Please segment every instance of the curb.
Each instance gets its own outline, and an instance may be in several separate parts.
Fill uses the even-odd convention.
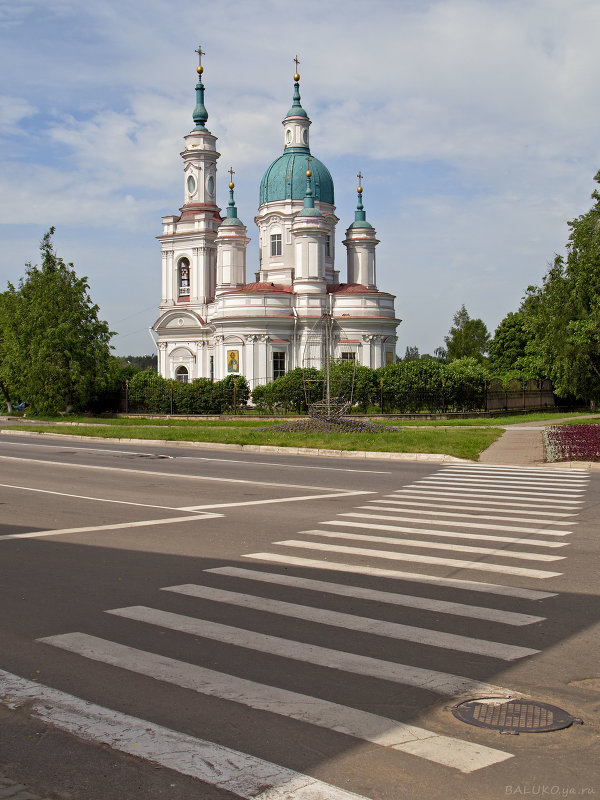
[[[282,447],[263,445],[243,445],[219,443],[140,439],[95,437],[91,436],[80,436],[72,434],[63,434],[1,429],[0,434],[7,436],[43,436],[62,440],[107,442],[143,445],[178,447],[188,447],[192,448],[268,454],[312,456],[345,458],[354,459],[367,459],[438,463],[475,463],[468,459],[464,459],[444,454],[418,453],[404,453],[373,451],[353,451],[299,447]]]

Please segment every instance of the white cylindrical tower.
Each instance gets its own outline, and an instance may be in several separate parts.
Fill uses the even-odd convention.
[[[217,251],[217,263],[216,292],[217,296],[233,289],[242,287],[246,282],[246,248],[250,240],[247,236],[247,230],[243,223],[238,219],[234,198],[234,184],[232,179],[229,184],[230,196],[226,217],[221,224],[218,230],[216,239]],[[229,171],[233,178],[233,170]]]
[[[355,214],[355,220],[346,232],[346,238],[343,243],[347,249],[347,284],[359,284],[372,289],[377,289],[376,280],[376,260],[375,249],[379,241],[376,237],[376,232],[372,225],[366,221],[366,215],[363,207],[362,198],[363,189],[359,182],[357,207]],[[359,181],[362,177],[359,172]]]

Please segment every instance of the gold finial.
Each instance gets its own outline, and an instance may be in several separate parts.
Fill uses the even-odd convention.
[[[357,173],[357,177],[359,180],[359,185],[357,189],[357,191],[360,195],[363,191],[362,182],[363,176],[361,172],[359,171],[358,175]]]
[[[310,168],[310,164],[312,160],[311,156],[309,155],[306,157],[307,165],[306,177],[309,178],[312,176],[312,172]]]
[[[200,44],[199,46],[195,51],[199,56],[199,64],[197,68],[197,73],[201,76],[204,70],[204,69],[201,62],[202,55],[206,54],[202,49]]]
[[[298,72],[298,66],[300,62],[297,55],[296,55],[294,59],[294,60],[296,67],[296,71],[293,77],[295,82],[299,82],[300,76]]]
[[[235,173],[235,171],[230,166],[230,169],[228,171],[230,175],[230,179],[229,188],[232,189],[233,189],[235,185],[233,181],[233,176]]]

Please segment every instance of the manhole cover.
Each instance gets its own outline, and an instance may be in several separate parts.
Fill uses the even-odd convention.
[[[554,706],[536,701],[528,700],[513,700],[505,698],[483,698],[464,701],[451,709],[454,716],[461,721],[475,726],[499,730],[508,733],[530,732],[531,733],[558,730],[568,727],[576,720],[564,710]]]

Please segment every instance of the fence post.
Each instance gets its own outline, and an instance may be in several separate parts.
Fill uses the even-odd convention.
[[[125,380],[125,413],[128,414],[129,410],[129,380]]]
[[[173,415],[173,379],[171,379],[170,384],[170,414]]]

